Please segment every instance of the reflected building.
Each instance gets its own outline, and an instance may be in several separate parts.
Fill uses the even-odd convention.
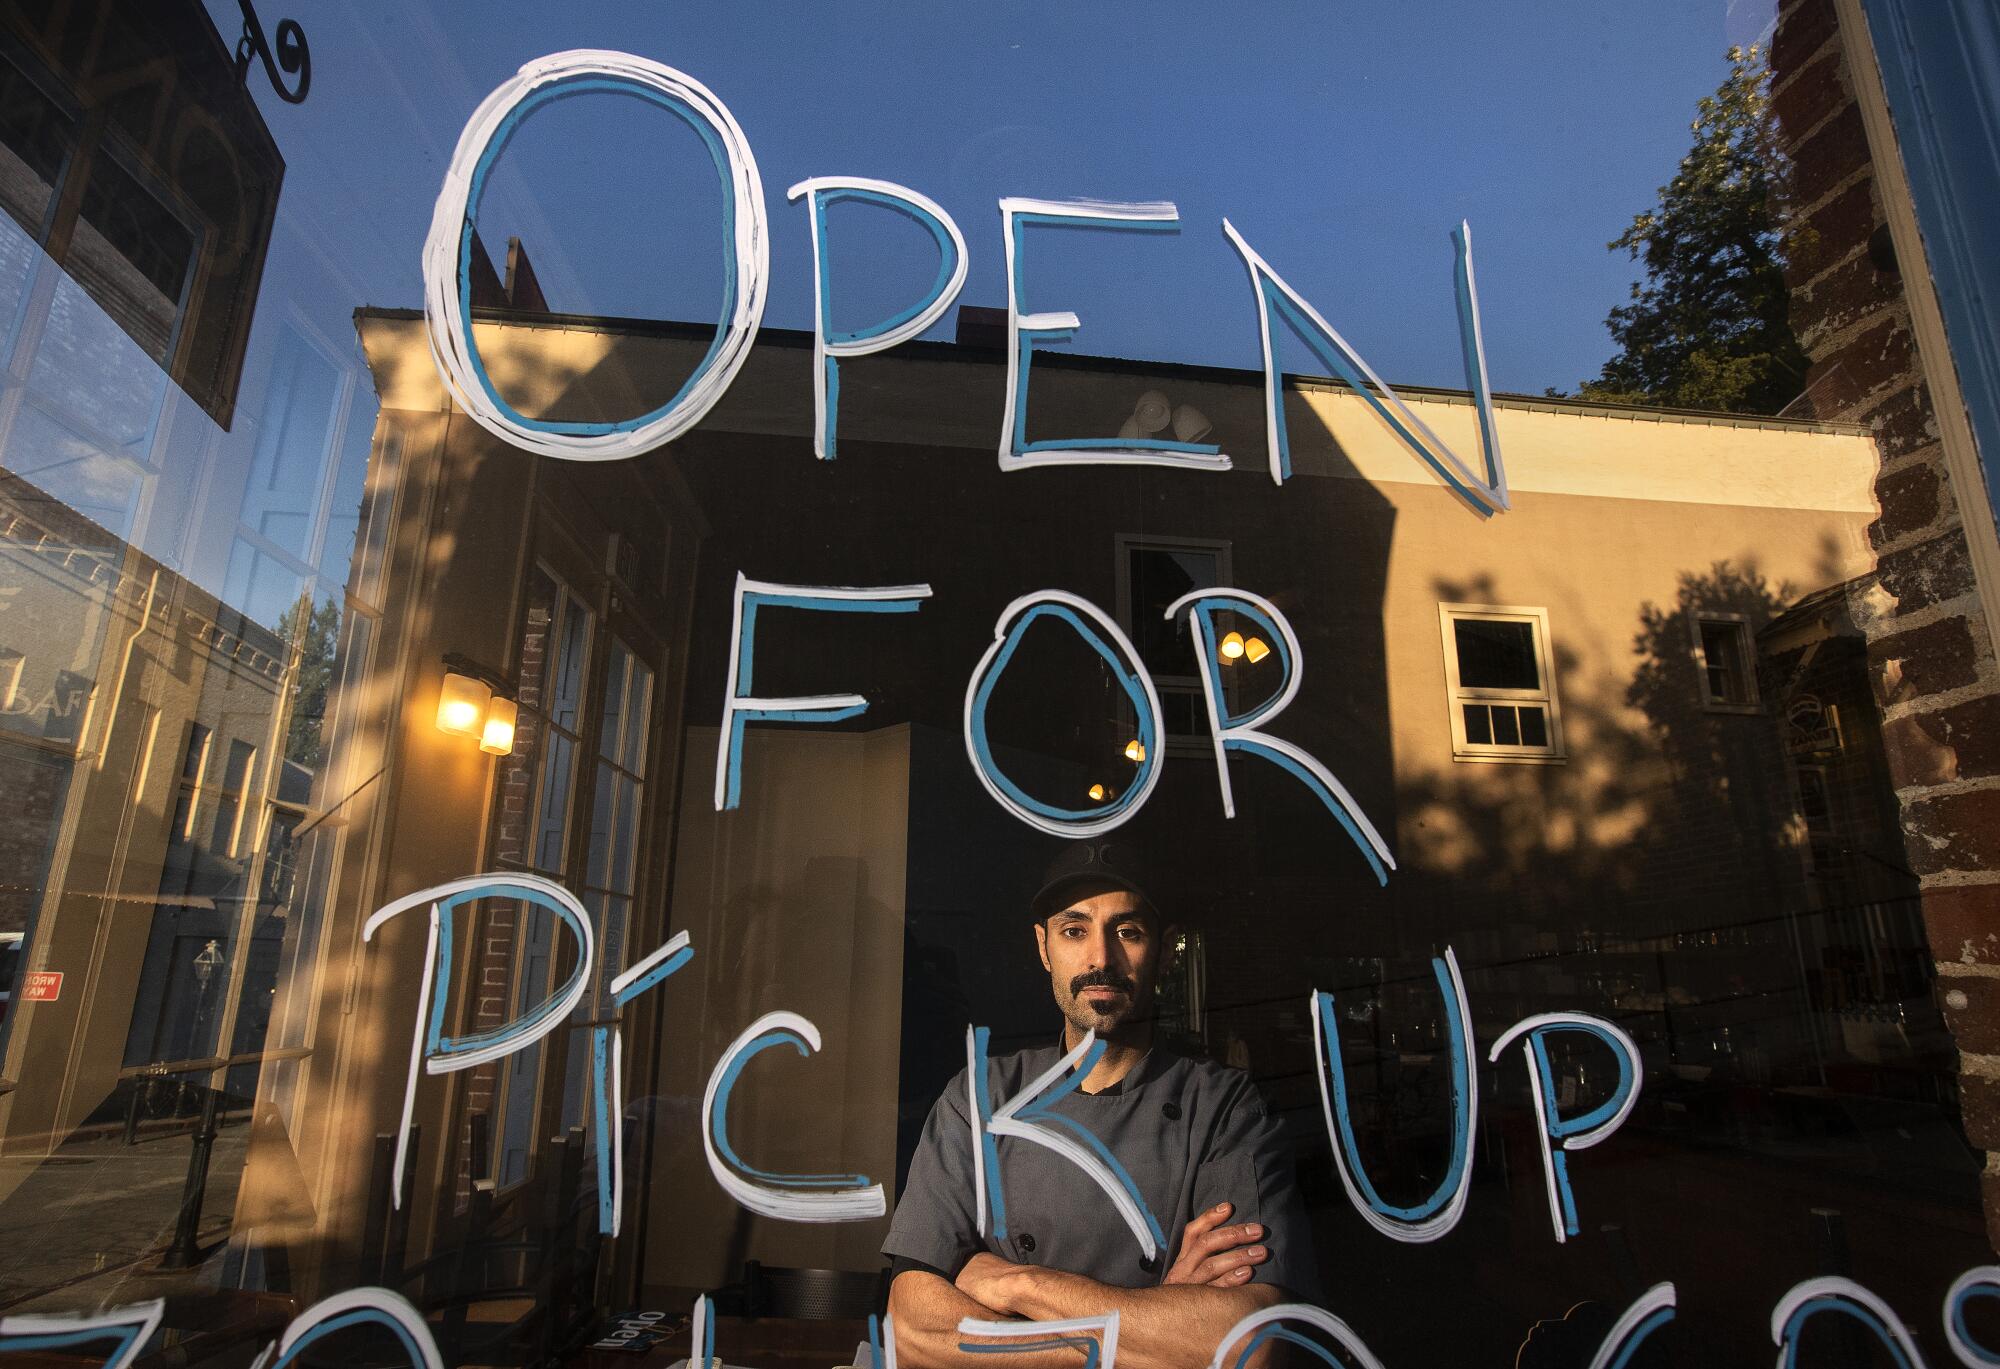
[[[176,1246],[229,1264],[228,1282],[268,1277],[245,1269],[243,1244],[219,1245],[242,1220],[269,1230],[311,1219],[294,1140],[317,1009],[321,912],[342,840],[343,796],[369,778],[338,702],[353,695],[369,641],[367,551],[387,530],[362,507],[375,419],[365,375],[293,305],[307,277],[263,289],[284,165],[222,41],[198,4],[12,6],[0,22],[0,305],[8,321],[0,404],[0,752],[8,874],[0,902],[0,1218],[0,1303],[27,1307],[90,1278],[121,1280]],[[393,480],[393,452],[378,461],[378,480]]]
[[[1308,988],[1335,990],[1354,1084],[1390,1182],[1417,1183],[1444,1147],[1442,1112],[1407,1105],[1436,1075],[1442,1038],[1427,956],[1455,949],[1482,1041],[1535,1011],[1599,1011],[1641,1039],[1651,1081],[1640,1126],[1657,1136],[1767,1155],[1891,1116],[1924,1151],[1868,1160],[1873,1180],[1969,1194],[1972,1185],[1909,872],[1884,801],[1873,712],[1846,645],[1801,646],[1818,604],[1868,566],[1874,443],[1855,427],[1511,398],[1499,401],[1515,507],[1483,526],[1342,385],[1289,382],[1295,473],[1067,470],[1001,475],[991,457],[1003,359],[972,336],[848,364],[838,461],[812,457],[809,337],[768,329],[710,419],[665,455],[603,465],[527,458],[451,412],[415,312],[374,309],[356,315],[390,432],[439,463],[449,494],[396,538],[434,571],[425,595],[432,631],[397,668],[415,710],[400,764],[420,787],[427,855],[458,832],[459,866],[426,861],[376,897],[470,868],[533,869],[587,890],[601,941],[633,959],[683,929],[700,950],[633,1033],[627,1076],[650,1135],[639,1229],[725,1232],[717,1241],[621,1240],[619,1267],[643,1289],[722,1288],[742,1261],[872,1270],[879,1231],[867,1224],[816,1230],[744,1216],[712,1182],[693,1130],[706,1070],[745,1021],[781,1005],[815,1021],[826,1044],[810,1062],[779,1062],[731,1115],[735,1143],[770,1167],[896,1174],[972,1020],[1024,1045],[1048,1030],[1047,989],[1018,913],[1055,844],[1002,811],[973,779],[960,726],[969,674],[1014,596],[1060,587],[1103,607],[1129,635],[1162,694],[1164,777],[1126,835],[1178,849],[1187,937],[1166,1008],[1182,1041],[1253,1070],[1330,1174],[1312,1078]],[[1237,817],[1223,818],[1191,638],[1163,610],[1187,591],[1224,584],[1267,595],[1299,630],[1308,699],[1271,727],[1326,763],[1386,836],[1399,868],[1382,888],[1330,814],[1289,774],[1250,758],[1229,761]],[[496,386],[522,414],[555,419],[642,411],[705,350],[704,329],[511,308],[502,294],[474,314],[474,334]],[[1133,783],[1135,718],[1103,664],[1060,633],[1029,636],[990,708],[995,763],[1044,802],[1083,808]],[[424,1135],[452,1138],[432,1169],[460,1187],[537,1192],[537,1150],[579,1118],[581,1055],[555,1046],[420,1101]],[[853,690],[871,701],[864,716],[832,728],[751,727],[743,741],[740,808],[720,812],[712,795],[736,575],[796,585],[930,585],[914,616],[775,613],[760,621],[752,687],[762,698]],[[1038,361],[1030,407],[1039,434],[1109,435],[1153,408],[1203,424],[1229,452],[1261,452],[1260,374],[1093,359]],[[455,1020],[486,1028],[546,997],[563,973],[535,916],[504,907],[469,921],[477,973]],[[448,654],[479,662],[522,706],[516,751],[485,777],[424,721]],[[1233,708],[1277,690],[1279,658],[1262,640],[1218,667]],[[1475,445],[1475,409],[1462,392],[1401,391],[1446,441]],[[629,760],[633,680],[658,699],[643,765]],[[1847,856],[1829,854],[1815,773],[1843,795]],[[1490,1109],[1491,1145],[1528,1144],[1512,1100]],[[385,1005],[415,993],[413,926],[395,972]],[[1814,702],[1843,719],[1835,750],[1804,719]],[[360,1113],[381,1129],[397,1096],[389,1078]]]
[[[1174,1043],[1250,1070],[1297,1141],[1328,1281],[1421,1323],[1434,1288],[1480,1285],[1504,1320],[1577,1275],[1550,1255],[1535,1127],[1517,1063],[1476,1069],[1484,1096],[1466,1240],[1425,1250],[1361,1243],[1327,1151],[1309,993],[1326,991],[1366,1156],[1386,1192],[1426,1192],[1449,1155],[1448,1052],[1432,959],[1453,952],[1481,1044],[1535,1012],[1597,1012],[1640,1041],[1649,1084],[1620,1143],[1591,1152],[1590,1296],[1615,1298],[1623,1229],[1652,1233],[1648,1262],[1711,1291],[1774,1259],[1711,1250],[1690,1209],[1750,1212],[1789,1257],[1809,1241],[1799,1213],[1841,1207],[1930,1233],[1890,1275],[1928,1298],[1979,1253],[1977,1184],[1882,740],[1885,703],[1851,606],[1872,565],[1879,445],[1859,426],[1501,397],[1512,511],[1484,521],[1431,476],[1350,388],[1307,378],[1283,386],[1293,474],[1267,475],[1261,372],[1041,355],[1027,396],[1032,439],[1168,432],[1236,454],[1236,470],[995,468],[1005,362],[987,310],[962,309],[959,336],[844,363],[839,460],[814,458],[810,336],[769,328],[705,422],[669,449],[609,464],[535,459],[469,420],[439,381],[419,311],[368,306],[274,215],[283,166],[200,9],[17,6],[0,47],[0,299],[15,321],[0,399],[0,1231],[0,1309],[51,1310],[171,1292],[174,1357],[243,1352],[313,1298],[365,1283],[398,1288],[423,1309],[454,1362],[544,1357],[606,1305],[676,1306],[703,1290],[745,1307],[752,1265],[873,1272],[884,1223],[789,1224],[749,1214],[716,1184],[702,1134],[704,1091],[731,1040],[767,1011],[802,1013],[824,1037],[812,1057],[762,1056],[728,1114],[732,1144],[772,1173],[863,1173],[892,1189],[974,1022],[1005,1048],[1044,1041],[1055,1024],[1022,909],[1059,842],[1002,810],[976,776],[963,733],[971,676],[1018,595],[1061,588],[1102,608],[1158,687],[1152,746],[1112,662],[1052,624],[1028,631],[986,704],[990,763],[1046,807],[1107,812],[1157,769],[1145,809],[1120,831],[1170,865],[1178,955],[1159,1008]],[[521,242],[471,257],[472,332],[496,389],[532,419],[592,423],[653,409],[706,353],[706,327],[553,311]],[[583,905],[598,958],[570,1017],[536,1046],[461,1070],[412,1073],[413,1032],[476,1039],[532,1014],[577,972],[576,942],[540,904],[497,896],[455,908],[437,1015],[421,1022],[430,926],[418,908],[364,936],[375,909],[474,872],[557,880]],[[1336,774],[1397,862],[1388,881],[1299,777],[1252,755],[1217,759],[1203,679],[1239,714],[1282,691],[1287,655],[1255,619],[1223,611],[1215,659],[1171,605],[1231,585],[1265,596],[1298,632],[1299,696],[1265,724]],[[733,636],[738,576],[797,586],[927,586],[916,613],[850,615],[771,605],[750,655]],[[623,1046],[624,1231],[600,1239],[592,1029],[618,1025]],[[869,707],[830,726],[751,725],[738,745],[739,801],[717,800],[728,690],[775,698],[858,692]],[[486,746],[437,725],[448,674],[512,704],[511,733]],[[1464,392],[1405,388],[1410,406],[1460,451],[1477,450],[1476,408]],[[627,1006],[613,976],[684,930],[695,960]],[[1560,1059],[1564,1107],[1600,1096],[1601,1061]]]

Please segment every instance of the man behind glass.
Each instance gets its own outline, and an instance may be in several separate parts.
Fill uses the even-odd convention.
[[[900,1362],[914,1369],[1053,1363],[1049,1354],[967,1353],[957,1328],[961,1318],[1059,1320],[1119,1312],[1118,1363],[1128,1369],[1207,1364],[1228,1328],[1253,1310],[1318,1294],[1310,1239],[1283,1135],[1245,1072],[1180,1055],[1155,1039],[1154,992],[1178,935],[1147,891],[1173,887],[1132,846],[1098,841],[1074,844],[1059,856],[1031,905],[1037,948],[1065,1023],[1061,1043],[990,1060],[988,1099],[997,1110],[1094,1030],[1106,1051],[1082,1082],[1050,1109],[1086,1127],[1113,1155],[1170,1238],[1168,1248],[1149,1260],[1107,1196],[1078,1167],[1043,1147],[1003,1137],[998,1146],[1005,1195],[1007,1239],[979,1235],[965,1072],[955,1076],[931,1111],[883,1250],[894,1261],[890,1304]]]

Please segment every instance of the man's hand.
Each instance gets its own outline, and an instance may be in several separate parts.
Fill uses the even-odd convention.
[[[1012,1263],[1001,1257],[983,1251],[974,1255],[961,1269],[953,1282],[956,1289],[970,1299],[1005,1315],[1018,1315],[1011,1294],[1026,1272],[1026,1267]]]
[[[1221,1288],[1239,1287],[1250,1282],[1255,1266],[1270,1258],[1268,1248],[1255,1243],[1265,1235],[1263,1227],[1256,1223],[1222,1226],[1233,1210],[1232,1205],[1225,1202],[1196,1215],[1185,1227],[1178,1257],[1162,1281],[1163,1285],[1198,1284]]]

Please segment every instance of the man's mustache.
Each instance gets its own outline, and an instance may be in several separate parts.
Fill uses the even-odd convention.
[[[1070,983],[1071,995],[1075,996],[1087,988],[1102,987],[1117,990],[1129,996],[1136,995],[1136,983],[1133,979],[1105,970],[1096,970],[1075,976]]]

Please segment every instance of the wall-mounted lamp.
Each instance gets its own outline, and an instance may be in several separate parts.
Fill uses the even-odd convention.
[[[1173,413],[1172,425],[1177,440],[1189,443],[1199,442],[1212,432],[1212,424],[1205,414],[1191,405],[1183,404],[1176,407]]]
[[[480,737],[480,750],[495,755],[511,755],[518,715],[518,706],[514,700],[495,695],[489,703]]]
[[[439,730],[449,735],[479,737],[492,695],[491,687],[482,680],[454,671],[446,671],[440,692],[436,715],[436,724]]]
[[[508,695],[512,688],[503,678],[462,656],[450,654],[443,659],[446,671],[441,685],[435,720],[437,728],[448,735],[475,738],[484,752],[496,755],[511,754],[518,715],[517,703]]]
[[[1231,631],[1220,641],[1218,651],[1224,665],[1231,664],[1242,658],[1255,665],[1271,654],[1271,648],[1260,637],[1252,636],[1246,640],[1239,632]]]
[[[1141,741],[1136,738],[1128,742],[1123,752],[1127,759],[1135,763],[1143,763],[1146,757],[1145,747]]]
[[[1105,785],[1101,783],[1094,783],[1088,791],[1089,798],[1096,802],[1103,802],[1112,796],[1112,791]]]
[[[1163,433],[1171,426],[1174,440],[1186,443],[1198,443],[1212,431],[1212,424],[1205,414],[1189,404],[1174,405],[1164,392],[1152,389],[1138,399],[1132,414],[1123,422],[1118,435],[1121,440],[1132,441]]]

